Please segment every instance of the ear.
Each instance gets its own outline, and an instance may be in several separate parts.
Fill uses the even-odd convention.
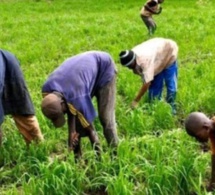
[[[62,101],[61,103],[62,111],[65,113],[67,110],[67,105],[65,101]]]
[[[202,129],[209,130],[211,129],[211,126],[208,122],[204,122],[202,127],[204,128]]]

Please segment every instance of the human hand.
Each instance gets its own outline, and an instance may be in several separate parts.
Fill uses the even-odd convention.
[[[69,142],[71,142],[69,144],[69,148],[70,150],[74,150],[74,148],[78,145],[79,141],[79,132],[78,134],[75,130],[75,132],[72,132],[71,135]]]
[[[160,14],[162,12],[162,8],[161,6],[156,14]]]
[[[75,146],[78,144],[79,140],[79,133],[75,132],[73,132],[72,135],[72,145]]]
[[[134,100],[133,100],[131,104],[131,109],[135,109],[138,105],[138,102]]]

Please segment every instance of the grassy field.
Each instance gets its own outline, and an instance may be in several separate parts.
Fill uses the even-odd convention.
[[[209,116],[213,116],[215,110],[214,91],[215,71],[214,23],[215,17],[215,0],[166,0],[163,5],[163,11],[161,15],[155,17],[158,27],[154,37],[162,37],[174,39],[179,44],[179,71],[177,104],[178,114],[173,117],[169,106],[164,101],[156,102],[151,105],[147,103],[147,95],[142,99],[137,110],[130,111],[130,104],[141,85],[141,79],[119,65],[118,54],[121,50],[128,49],[148,39],[147,31],[139,16],[139,10],[144,2],[140,0],[78,0],[55,0],[51,1],[39,0],[0,0],[0,42],[1,48],[11,51],[18,57],[36,109],[36,113],[45,137],[45,142],[38,145],[31,145],[29,151],[26,150],[25,144],[12,119],[8,115],[2,127],[4,131],[3,145],[0,149],[0,195],[11,195],[63,195],[67,194],[76,195],[148,195],[186,195],[192,192],[199,194],[207,194],[204,188],[210,178],[210,153],[203,153],[197,143],[186,135],[183,126],[184,118],[192,111],[203,111]],[[110,152],[104,139],[99,121],[94,122],[100,138],[103,152],[101,161],[96,160],[88,139],[84,140],[82,147],[84,152],[83,157],[78,164],[74,163],[73,154],[69,154],[67,150],[67,128],[54,129],[52,125],[42,114],[40,108],[41,98],[41,87],[49,74],[62,62],[68,57],[89,50],[100,50],[110,52],[118,67],[116,117],[120,144],[118,150],[118,156],[115,160],[110,158]]]

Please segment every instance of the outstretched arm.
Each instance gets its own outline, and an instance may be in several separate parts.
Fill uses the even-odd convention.
[[[77,144],[78,146],[79,140],[79,135],[76,131],[76,116],[69,113],[68,116],[68,144],[70,152],[72,149],[72,152]]]
[[[151,83],[151,82],[147,83],[143,83],[143,84],[138,93],[138,94],[133,101],[131,107],[134,108],[135,108],[142,97],[148,89]]]
[[[162,7],[159,7],[159,9],[156,13],[156,14],[160,14],[162,11]]]

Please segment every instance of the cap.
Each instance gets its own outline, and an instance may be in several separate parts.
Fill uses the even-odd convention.
[[[135,58],[135,53],[131,50],[124,50],[126,51],[121,51],[119,55],[120,61],[120,62],[123,66],[127,66],[126,67],[130,65],[134,62]]]
[[[53,93],[49,93],[51,94],[46,95],[42,101],[41,108],[44,115],[51,120],[55,127],[62,127],[65,123],[64,113],[62,107],[62,98]]]

